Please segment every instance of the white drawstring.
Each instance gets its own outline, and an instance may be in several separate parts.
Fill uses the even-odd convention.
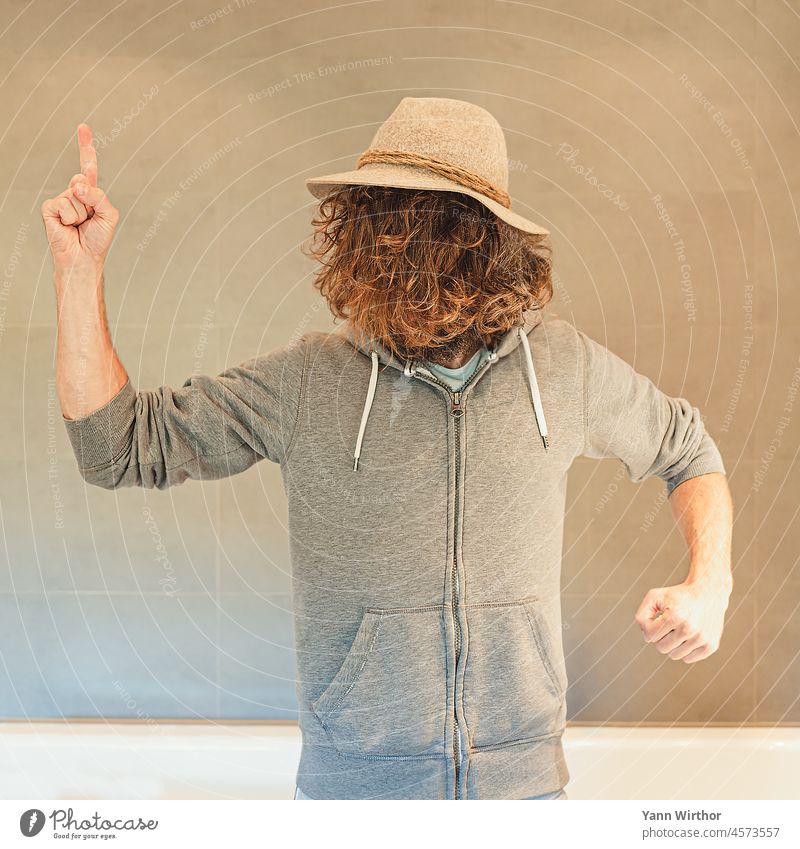
[[[518,331],[525,354],[529,385],[537,424],[545,449],[549,449],[548,433],[538,385],[527,335],[522,327]],[[371,353],[371,372],[367,394],[365,401],[355,448],[353,470],[358,471],[363,439],[368,419],[374,399],[378,376],[379,361],[377,352],[373,349]],[[405,363],[404,372],[406,376],[413,376],[416,370],[414,363],[410,360]],[[496,358],[496,354],[492,351],[489,356],[490,360]]]
[[[371,354],[372,366],[369,384],[364,406],[355,449],[353,470],[357,471],[360,457],[363,438],[367,422],[373,401],[378,377],[378,355],[376,351],[372,349]]]
[[[518,332],[525,352],[528,378],[537,424],[545,449],[549,449],[548,432],[543,409],[528,339],[523,327],[520,327]]]

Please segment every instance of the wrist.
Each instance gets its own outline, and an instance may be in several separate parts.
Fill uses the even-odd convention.
[[[103,283],[104,271],[102,264],[97,266],[54,268],[54,282],[58,293],[68,290],[73,291],[93,291]]]
[[[714,565],[693,562],[684,584],[696,588],[712,588],[730,595],[733,588],[733,578],[729,563]]]

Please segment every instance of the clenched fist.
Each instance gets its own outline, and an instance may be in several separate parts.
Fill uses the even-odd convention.
[[[97,184],[98,169],[91,128],[82,122],[78,127],[78,139],[80,158],[80,173],[73,176],[67,189],[57,196],[44,202],[40,208],[57,275],[63,279],[88,275],[93,277],[101,272],[120,214]]]
[[[729,601],[729,590],[719,585],[684,583],[674,586],[651,589],[645,596],[635,616],[635,620],[641,629],[645,642],[653,643],[658,651],[673,659],[691,663],[706,658],[718,649],[724,625],[725,614]]]

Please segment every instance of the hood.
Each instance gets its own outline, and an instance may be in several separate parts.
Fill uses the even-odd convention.
[[[358,471],[363,439],[377,386],[380,363],[403,372],[407,377],[414,378],[420,370],[429,381],[434,376],[416,361],[399,359],[377,339],[368,340],[361,344],[357,343],[352,324],[347,321],[339,331],[355,349],[371,359],[372,367],[359,429],[355,445],[353,469]],[[521,345],[523,349],[526,374],[529,385],[534,414],[545,451],[549,450],[549,437],[527,334],[542,321],[541,309],[525,311],[519,324],[502,335],[490,353],[484,367],[507,356]],[[461,392],[453,394],[460,396]]]

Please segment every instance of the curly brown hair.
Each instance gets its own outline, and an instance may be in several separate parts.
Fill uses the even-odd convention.
[[[471,352],[518,324],[524,310],[541,308],[553,298],[551,252],[546,236],[529,234],[508,225],[473,197],[456,192],[348,185],[324,197],[319,206],[310,243],[302,251],[323,263],[313,280],[336,318],[349,320],[359,340],[377,339],[399,358],[439,360],[455,352]]]

